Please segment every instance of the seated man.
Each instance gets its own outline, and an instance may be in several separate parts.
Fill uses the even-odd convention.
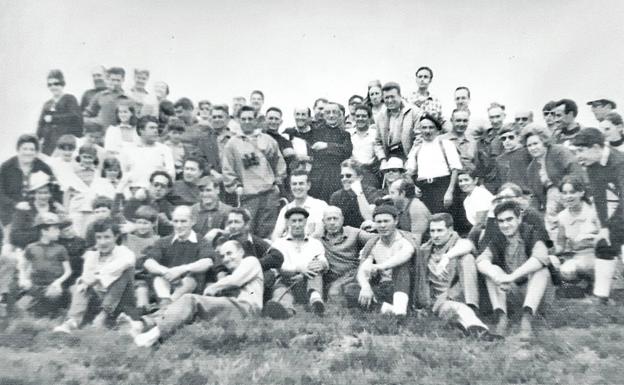
[[[439,213],[432,216],[430,224],[430,240],[420,248],[424,260],[427,266],[427,275],[434,313],[445,320],[457,322],[467,334],[475,335],[482,338],[490,337],[487,326],[479,319],[475,313],[478,309],[479,297],[477,282],[477,270],[474,257],[472,253],[474,245],[470,241],[460,238],[453,228],[453,217],[447,213]]]
[[[124,316],[124,318],[129,324],[129,330],[137,345],[146,347],[151,346],[162,336],[168,336],[176,329],[193,320],[196,316],[205,320],[217,318],[226,319],[238,319],[257,314],[261,311],[263,295],[263,278],[262,269],[256,257],[246,257],[241,244],[237,241],[230,240],[219,246],[218,250],[226,267],[230,273],[205,288],[203,295],[195,294],[186,294],[176,301],[152,315],[143,317],[141,321],[133,321]],[[237,297],[218,296],[222,293],[236,289],[238,293]]]
[[[521,338],[530,338],[532,334],[532,320],[542,300],[547,302],[555,296],[552,289],[551,276],[548,267],[550,263],[547,245],[549,241],[548,235],[543,227],[532,225],[523,219],[521,208],[516,202],[508,201],[496,206],[494,213],[502,236],[494,236],[477,260],[478,271],[485,275],[488,294],[494,310],[498,317],[496,334],[502,335],[506,333],[508,325],[508,300],[515,302],[522,302],[522,318],[520,328]]]
[[[73,287],[72,298],[67,320],[55,328],[55,332],[71,333],[80,326],[91,303],[95,301],[100,312],[92,323],[97,327],[103,327],[112,322],[119,313],[123,311],[129,314],[135,314],[133,282],[135,260],[135,256],[127,247],[115,244],[121,233],[118,227],[110,217],[96,220],[93,226],[96,242],[94,250],[88,250],[84,255],[84,264],[82,274]]]
[[[294,304],[295,299],[307,301],[315,314],[319,315],[324,312],[324,303],[322,298],[323,288],[323,277],[322,273],[328,266],[323,245],[318,239],[307,237],[305,231],[309,214],[304,208],[294,207],[285,212],[285,218],[287,222],[289,232],[287,236],[280,238],[274,242],[273,246],[284,254],[284,261],[280,270],[280,276],[273,288],[272,300],[266,303],[265,312],[269,317],[279,319],[288,318],[295,313]]]
[[[173,183],[173,187],[169,199],[174,206],[185,205],[191,206],[200,201],[200,187],[198,183],[204,173],[205,163],[202,157],[188,156],[183,162],[182,179],[177,180]]]
[[[140,188],[132,198],[126,200],[123,205],[123,213],[126,218],[133,218],[137,209],[143,205],[148,205],[156,209],[159,214],[158,219],[157,234],[162,237],[170,235],[173,231],[173,227],[171,223],[171,214],[174,207],[168,198],[170,190],[173,184],[172,178],[167,172],[161,171],[155,171],[150,176],[149,180],[150,184],[148,189]]]
[[[343,226],[344,222],[344,218],[341,210],[337,207],[333,206],[329,206],[323,213],[323,222],[324,232],[321,237],[321,241],[325,249],[325,255],[329,265],[328,270],[324,273],[323,278],[327,299],[340,304],[344,298],[344,287],[356,281],[356,276],[360,262],[359,258],[360,252],[367,242],[376,235],[366,231],[348,226]]]
[[[388,312],[404,316],[407,312],[411,279],[410,268],[412,258],[417,251],[416,243],[409,233],[397,230],[399,212],[393,205],[385,204],[376,207],[373,216],[379,236],[368,241],[361,253],[361,262],[357,275],[357,283],[345,287],[345,293],[349,305],[358,302],[361,307],[369,308],[375,301],[381,306],[382,313]]]
[[[147,258],[144,264],[145,269],[154,276],[153,281],[153,288],[160,304],[165,305],[179,298],[184,294],[193,292],[203,286],[205,274],[213,265],[211,245],[207,241],[200,239],[192,229],[194,223],[191,208],[187,206],[179,206],[173,211],[172,218],[174,229],[174,234],[160,239],[147,251]]]
[[[199,189],[199,202],[191,206],[196,222],[192,229],[202,238],[212,229],[223,229],[226,218],[232,207],[220,201],[219,198],[220,191],[219,184],[210,176],[204,176],[198,181],[197,185]]]

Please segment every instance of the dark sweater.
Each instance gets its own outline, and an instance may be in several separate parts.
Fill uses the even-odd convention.
[[[603,227],[607,227],[609,222],[614,221],[621,224],[624,219],[624,154],[618,151],[613,148],[609,147],[609,154],[606,165],[602,165],[598,162],[586,167],[589,181],[588,189],[593,197],[597,213]],[[619,200],[618,205],[613,215],[609,219],[607,207],[607,188],[617,195]]]
[[[37,137],[43,140],[41,152],[50,156],[56,147],[56,144],[60,136],[67,134],[81,137],[83,128],[82,125],[83,122],[81,110],[75,97],[69,94],[65,94],[56,102],[50,100],[45,103],[40,114],[37,131]],[[44,117],[49,114],[52,118],[50,123],[45,122]]]

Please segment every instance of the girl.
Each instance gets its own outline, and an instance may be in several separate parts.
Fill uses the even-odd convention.
[[[124,99],[119,102],[116,109],[117,121],[117,126],[110,126],[106,131],[104,143],[104,148],[108,156],[118,156],[121,152],[123,148],[140,142],[136,129],[137,118],[134,103],[130,100],[126,100]]]

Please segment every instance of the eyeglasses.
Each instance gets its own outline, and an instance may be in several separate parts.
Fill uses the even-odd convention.
[[[543,111],[543,115],[546,116],[554,116],[555,113],[552,111]]]
[[[168,186],[168,184],[157,182],[152,182],[152,185],[156,188],[167,188]]]
[[[348,173],[344,174],[339,175],[341,176],[341,179],[348,179],[354,176],[352,175],[354,174]]]
[[[527,117],[519,117],[514,120],[517,122],[528,122],[529,120],[529,118]]]
[[[394,172],[399,173],[403,172],[402,171],[402,169],[387,169],[386,171],[385,169],[386,173]]]
[[[501,141],[513,140],[517,137],[514,135],[505,135],[500,137]]]
[[[59,86],[63,85],[59,82],[50,82],[46,84],[49,86],[47,87],[55,86]]]

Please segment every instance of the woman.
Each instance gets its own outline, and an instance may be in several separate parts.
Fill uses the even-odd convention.
[[[9,239],[12,246],[17,249],[23,249],[29,244],[35,242],[39,239],[39,233],[38,229],[34,227],[35,219],[39,213],[51,212],[59,214],[64,212],[62,205],[53,198],[53,191],[56,186],[52,182],[51,176],[42,171],[37,171],[29,175],[27,192],[28,196],[27,200],[20,202],[15,211],[12,218],[10,235]]]
[[[559,186],[562,202],[565,208],[557,215],[558,227],[558,236],[555,245],[557,255],[566,255],[570,257],[560,267],[562,278],[569,281],[578,279],[582,275],[593,277],[595,258],[594,247],[601,225],[594,208],[587,197],[583,181],[569,177],[565,177]]]
[[[532,159],[527,169],[527,185],[533,193],[538,209],[545,213],[545,225],[551,239],[557,239],[556,234],[557,229],[556,216],[563,208],[560,201],[558,187],[565,176],[571,176],[586,181],[585,172],[571,151],[564,145],[551,144],[550,132],[546,129],[538,126],[527,126],[523,136],[524,143]]]
[[[494,196],[484,186],[480,184],[477,171],[472,166],[466,168],[459,173],[458,178],[458,185],[462,192],[466,194],[463,204],[466,213],[466,217],[472,226],[482,227],[486,223],[487,216],[491,209]]]
[[[3,226],[7,226],[11,221],[16,208],[28,209],[29,205],[28,200],[28,196],[30,175],[37,172],[42,172],[46,174],[53,180],[54,175],[50,167],[37,157],[39,149],[39,141],[35,136],[29,135],[23,135],[18,138],[16,147],[17,151],[17,155],[4,162],[0,167],[0,220]],[[60,201],[60,195],[57,191],[55,198]]]
[[[117,125],[108,127],[105,134],[104,143],[104,149],[109,156],[117,156],[121,153],[123,149],[129,146],[140,143],[140,139],[136,131],[137,117],[134,102],[128,99],[121,99],[118,104],[116,109]]]
[[[376,118],[383,108],[384,107],[382,95],[382,83],[378,80],[372,81],[368,84],[367,96],[365,102],[371,109],[372,113],[372,119],[376,124]]]
[[[64,134],[70,134],[78,137],[82,136],[82,114],[76,98],[72,95],[63,93],[65,82],[63,74],[60,70],[51,70],[47,78],[47,85],[52,94],[52,98],[44,104],[38,123],[37,136],[42,142],[42,153],[50,156],[56,147],[57,140]]]
[[[460,196],[460,191],[456,188],[458,172],[463,168],[458,151],[453,142],[440,138],[439,135],[442,131],[442,125],[434,116],[424,113],[419,120],[418,127],[422,136],[422,142],[414,145],[411,150],[406,161],[407,174],[414,176],[417,186],[421,192],[421,199],[432,214],[447,212],[453,215],[455,222],[455,230],[462,234],[468,230],[469,226],[466,222],[465,215]]]

